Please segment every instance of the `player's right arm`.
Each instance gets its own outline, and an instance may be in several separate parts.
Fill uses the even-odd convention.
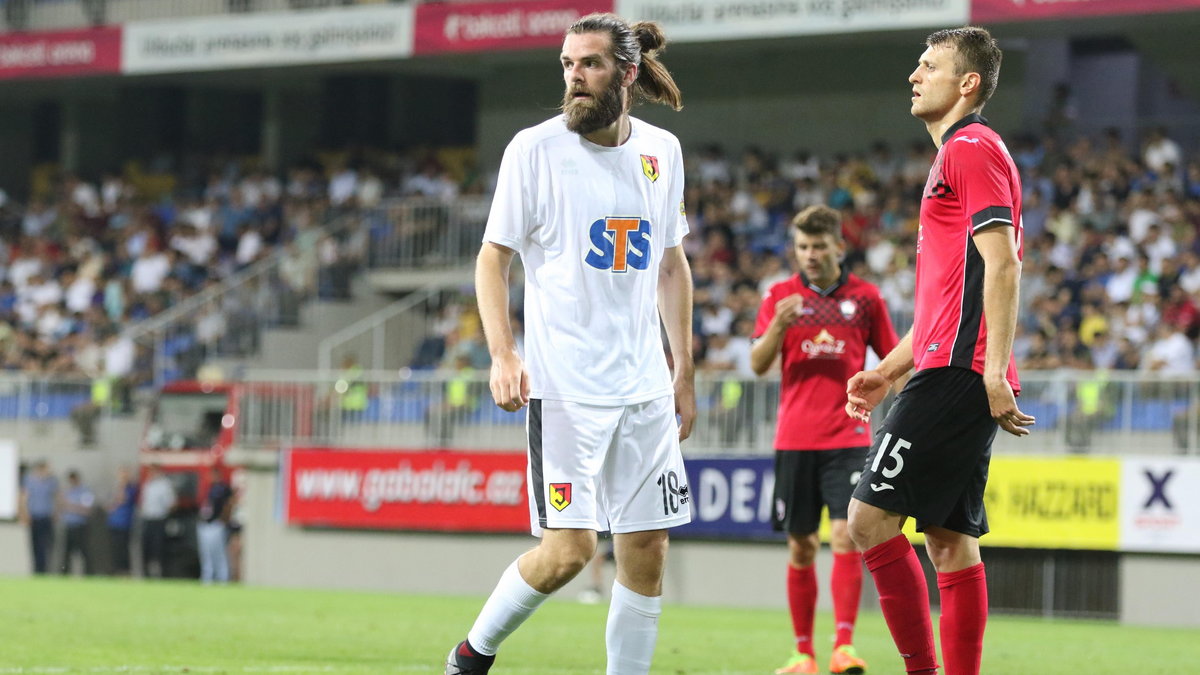
[[[909,372],[915,365],[912,350],[912,334],[911,329],[905,336],[880,363],[876,368],[868,371],[861,371],[850,378],[847,385],[847,413],[851,418],[864,422],[869,422],[871,412],[884,398],[894,382]]]
[[[803,299],[800,295],[792,294],[780,300],[774,304],[774,313],[767,327],[753,344],[751,352],[751,367],[757,375],[763,375],[768,371],[780,352],[787,329],[799,318],[803,303]]]
[[[477,260],[475,279],[478,307],[492,363],[490,374],[490,388],[496,405],[506,411],[515,412],[529,402],[529,378],[522,359],[518,353],[509,316],[509,270],[516,251],[492,242],[484,242]]]

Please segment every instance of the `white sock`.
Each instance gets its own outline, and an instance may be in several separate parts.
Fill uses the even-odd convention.
[[[658,619],[661,613],[661,597],[650,597],[639,594],[614,581],[613,585],[606,632],[607,658],[607,675],[646,675],[649,671],[655,647],[658,629]]]
[[[528,618],[550,596],[534,589],[524,580],[519,571],[518,561],[514,561],[503,573],[496,587],[486,602],[467,636],[469,643],[478,653],[491,656],[496,654],[500,644]]]

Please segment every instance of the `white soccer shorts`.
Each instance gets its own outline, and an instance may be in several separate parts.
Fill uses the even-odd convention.
[[[528,420],[529,449],[527,477],[532,533],[539,537],[544,529],[586,529],[617,534],[663,529],[685,524],[691,521],[691,498],[679,443],[673,395],[646,402],[624,406],[602,406],[553,400],[531,399]]]

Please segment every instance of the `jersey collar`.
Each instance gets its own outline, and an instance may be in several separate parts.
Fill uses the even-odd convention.
[[[843,267],[839,276],[829,287],[823,289],[810,282],[806,275],[802,271],[798,275],[801,281],[806,287],[819,295],[823,297],[828,297],[845,283],[849,272]]]
[[[956,132],[964,127],[974,123],[982,124],[986,126],[990,126],[987,120],[980,113],[971,113],[954,124],[944,133],[941,140],[944,146]]]

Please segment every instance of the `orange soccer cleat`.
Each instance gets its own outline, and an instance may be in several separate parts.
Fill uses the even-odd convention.
[[[816,661],[813,657],[807,654],[799,653],[795,653],[792,657],[784,666],[774,671],[776,675],[797,674],[816,675],[819,671]]]
[[[842,645],[835,649],[831,658],[829,669],[830,672],[836,674],[849,674],[860,675],[866,672],[866,662],[858,656],[854,647],[850,645]]]

